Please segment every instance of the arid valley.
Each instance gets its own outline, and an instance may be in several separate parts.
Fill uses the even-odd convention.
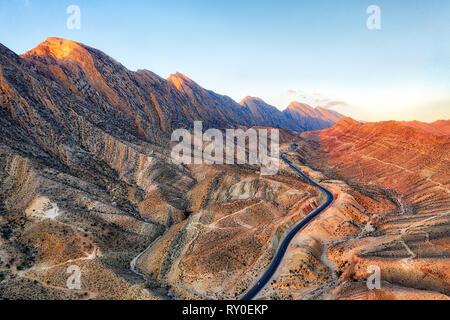
[[[450,300],[450,119],[429,123],[414,121],[360,122],[330,109],[294,101],[283,111],[255,97],[247,97],[239,103],[227,96],[205,89],[184,74],[176,73],[165,79],[148,70],[132,71],[99,50],[74,41],[51,37],[21,56],[0,44],[0,299],[45,300],[51,299],[78,300],[241,299],[258,281],[270,264],[288,231],[326,202],[326,195],[281,160],[277,174],[262,176],[259,166],[252,164],[176,164],[171,160],[172,132],[177,129],[193,130],[195,121],[202,121],[204,128],[217,130],[262,128],[279,131],[279,147],[291,164],[333,194],[333,202],[295,235],[275,273],[254,299],[308,300],[313,299],[387,300],[396,299]],[[366,285],[374,269],[380,270],[381,286],[372,290]],[[69,266],[80,271],[79,288],[68,286],[71,273]]]

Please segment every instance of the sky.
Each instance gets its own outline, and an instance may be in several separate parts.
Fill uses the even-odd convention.
[[[148,69],[166,78],[170,73],[181,72],[206,88],[231,97],[238,102],[246,96],[259,97],[283,111],[292,100],[333,109],[358,120],[372,121],[393,120],[410,120],[431,121],[450,118],[450,0],[343,0],[339,1],[263,0],[164,0],[158,1],[140,0],[87,0],[0,0],[0,43],[17,53],[24,53],[50,36],[60,37],[77,41],[99,49],[132,70]],[[66,9],[72,4],[80,8],[80,29],[69,29],[66,24],[71,15]],[[380,29],[369,29],[366,22],[373,14],[366,11],[371,4],[380,8]]]

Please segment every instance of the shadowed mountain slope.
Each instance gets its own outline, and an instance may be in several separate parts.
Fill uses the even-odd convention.
[[[331,127],[341,119],[345,117],[344,116],[334,111],[318,107],[319,108],[313,108],[307,104],[296,102],[292,102],[283,113],[288,120],[297,124],[303,127],[308,131],[318,130]]]

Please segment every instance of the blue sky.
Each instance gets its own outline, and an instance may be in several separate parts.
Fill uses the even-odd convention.
[[[431,121],[450,118],[450,0],[331,1],[259,0],[136,1],[24,0],[0,0],[0,42],[17,53],[22,53],[32,48],[49,36],[56,36],[78,41],[102,50],[132,70],[149,69],[164,77],[177,71],[182,72],[204,87],[229,96],[238,101],[248,95],[257,96],[283,110],[290,101],[297,100],[323,106],[331,103],[333,109],[358,119],[373,121],[394,119]],[[66,8],[73,3],[81,8],[81,30],[69,30],[66,26],[67,17]],[[381,30],[370,30],[366,27],[367,7],[374,4],[381,8]]]

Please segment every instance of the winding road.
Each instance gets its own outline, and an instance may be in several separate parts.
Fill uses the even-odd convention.
[[[286,154],[296,150],[297,148],[297,144],[293,144],[292,149],[281,154],[280,158],[296,172],[310,183],[318,188],[326,194],[328,200],[311,213],[292,227],[285,236],[278,248],[274,258],[268,268],[258,281],[240,300],[251,300],[261,291],[270,280],[279,266],[283,258],[290,243],[296,234],[306,226],[311,221],[329,206],[334,200],[333,194],[327,189],[315,182],[304,174],[289,161],[285,157]]]

